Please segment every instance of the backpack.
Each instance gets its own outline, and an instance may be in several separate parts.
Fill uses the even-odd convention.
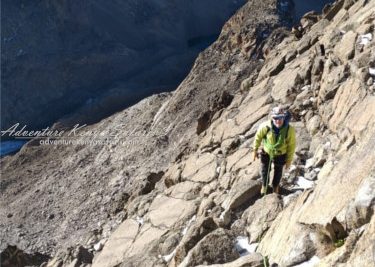
[[[263,138],[264,140],[264,146],[267,146],[269,151],[270,151],[269,156],[273,159],[278,151],[279,150],[277,150],[279,146],[285,142],[285,140],[288,136],[289,127],[289,123],[288,123],[290,118],[288,118],[288,122],[286,117],[285,121],[287,121],[287,130],[286,128],[285,134],[282,134],[280,133],[277,138],[276,144],[272,145],[268,143],[267,139],[267,135],[271,129],[267,124],[266,128],[267,126],[267,130]]]

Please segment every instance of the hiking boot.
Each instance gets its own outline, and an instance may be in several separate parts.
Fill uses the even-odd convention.
[[[279,185],[273,188],[273,192],[277,194],[280,194],[280,186]]]

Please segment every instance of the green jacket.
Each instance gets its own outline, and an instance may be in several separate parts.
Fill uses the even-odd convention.
[[[263,144],[263,148],[267,154],[272,154],[268,146],[263,143],[265,143],[264,136],[271,145],[276,145],[276,134],[272,129],[271,120],[263,122],[259,127],[256,133],[253,145],[254,151],[257,151],[261,144]],[[296,145],[295,136],[295,128],[289,124],[288,134],[285,138],[285,142],[279,145],[274,155],[278,155],[287,154],[287,163],[291,163],[293,159]],[[288,129],[284,125],[280,130],[279,136],[280,135]]]

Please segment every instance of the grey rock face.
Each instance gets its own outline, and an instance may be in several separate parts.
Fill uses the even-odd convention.
[[[373,40],[357,49],[363,34],[375,34],[373,24],[374,1],[362,1],[340,1],[331,7],[306,31],[301,39],[289,34],[279,43],[275,41],[262,62],[257,60],[264,51],[263,42],[258,43],[251,29],[253,12],[264,15],[272,27],[278,23],[273,14],[268,17],[255,7],[266,8],[279,1],[260,1],[257,6],[251,6],[252,0],[227,23],[218,41],[200,56],[190,74],[175,92],[155,95],[89,128],[117,135],[121,141],[133,141],[133,145],[125,148],[116,143],[92,147],[80,146],[55,146],[46,148],[31,141],[19,154],[1,159],[4,177],[1,182],[0,208],[1,244],[13,242],[30,251],[52,251],[55,255],[50,264],[70,266],[79,263],[77,251],[94,253],[93,267],[133,266],[259,266],[263,258],[282,267],[317,262],[322,266],[369,266],[373,263],[374,209],[374,193],[375,101],[368,89],[366,75],[372,72],[364,59],[375,47]],[[275,99],[289,104],[293,118],[290,124],[297,128],[297,144],[297,154],[289,173],[293,178],[286,184],[283,178],[281,197],[274,193],[258,199],[260,162],[252,158],[250,147],[258,125],[266,119]],[[353,43],[340,34],[334,38],[338,29],[357,36],[354,53],[348,57],[339,46]],[[295,53],[301,44],[300,54],[288,58],[277,74],[261,70],[274,68],[282,58]],[[221,100],[225,89],[234,97],[228,102]],[[95,251],[95,244],[104,241],[102,251]],[[69,246],[75,247],[67,252],[56,253]],[[248,257],[239,257],[246,252],[250,253]],[[225,88],[218,86],[222,81]]]
[[[218,227],[218,229],[209,234],[202,239],[195,247],[190,250],[182,263],[178,266],[185,267],[195,266],[201,264],[206,264],[223,263],[232,261],[239,257],[238,253],[235,249],[233,243],[233,238],[228,231]],[[223,244],[218,247],[217,244]]]
[[[164,185],[169,186],[181,182],[181,178],[197,183],[196,190],[223,174],[219,157],[207,152],[207,166],[201,166],[200,171],[194,170],[189,173],[186,159],[196,150],[199,137],[196,133],[197,119],[210,110],[209,126],[218,118],[220,113],[229,104],[223,99],[224,91],[234,96],[244,78],[255,75],[258,67],[263,64],[260,60],[262,45],[268,33],[284,24],[285,20],[276,14],[277,5],[275,0],[249,2],[228,21],[217,41],[209,48],[199,55],[189,75],[173,93],[156,94],[141,101],[135,105],[96,124],[85,128],[85,132],[97,132],[111,137],[96,144],[64,145],[41,145],[36,141],[30,141],[16,156],[2,158],[2,178],[1,213],[5,213],[0,222],[3,230],[1,238],[29,250],[50,253],[70,246],[80,239],[85,240],[94,235],[106,239],[119,225],[125,219],[145,216],[152,208],[151,221],[156,221],[159,227],[159,209],[155,206],[151,206],[154,198]],[[189,212],[191,201],[195,201],[193,206],[199,208],[199,199],[194,199],[201,194],[188,192],[182,198],[189,199]],[[95,141],[102,140],[100,136],[93,137],[75,136],[76,141]],[[179,162],[183,163],[180,175],[168,167]],[[190,189],[179,185],[171,195],[181,197],[178,191]],[[21,238],[16,235],[18,227],[26,231]],[[65,120],[73,122],[81,116],[77,114]],[[217,188],[213,183],[211,189],[205,188],[207,195]],[[253,52],[243,50],[247,43],[251,45]],[[12,203],[21,209],[11,208],[12,212],[7,211]],[[56,123],[56,128],[65,124],[63,120]],[[171,177],[164,181],[163,175]],[[199,160],[205,159],[204,155],[200,155]],[[51,214],[55,214],[53,219],[48,219]],[[9,213],[14,215],[10,218],[6,218]],[[51,4],[50,8],[54,10],[55,6]],[[185,202],[177,198],[176,202]],[[190,162],[192,166],[199,163]],[[252,122],[258,119],[252,118]]]

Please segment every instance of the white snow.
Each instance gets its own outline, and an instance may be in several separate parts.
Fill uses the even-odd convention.
[[[302,87],[301,90],[304,91],[302,90],[307,90],[311,89],[311,85],[306,85]]]
[[[136,221],[140,224],[138,225],[143,225],[144,221],[145,220],[141,217],[137,216],[136,219]]]
[[[219,174],[221,169],[221,167],[219,165],[216,169],[216,173]]]
[[[292,164],[289,169],[289,172],[293,171],[297,169],[296,165],[294,165]]]
[[[361,40],[360,43],[362,45],[367,45],[372,39],[372,34],[370,33],[362,35],[360,37]]]
[[[94,249],[95,251],[99,251],[102,250],[102,249],[104,245],[104,241],[100,241],[94,245]]]
[[[253,244],[249,244],[248,248],[248,252],[251,253],[255,253],[256,250],[259,244],[260,243],[251,243]]]
[[[363,225],[360,227],[356,229],[353,230],[358,234],[356,235],[361,235],[367,228],[368,224],[364,224],[366,225]]]
[[[327,149],[329,149],[331,147],[331,143],[332,142],[328,141],[324,144],[324,148]]]
[[[355,202],[356,206],[370,207],[372,204],[374,199],[375,191],[375,176],[371,176],[364,180],[363,180],[361,184],[357,194],[355,198]]]
[[[224,221],[224,217],[225,211],[223,211],[220,215],[219,217],[220,221]]]
[[[315,159],[313,158],[309,158],[308,160],[307,158],[305,165],[305,169],[309,169],[310,168],[314,165],[315,161]]]
[[[319,173],[321,170],[321,168],[314,168],[314,170],[313,168],[314,172]]]
[[[310,181],[306,179],[302,176],[300,176],[297,178],[296,185],[295,184],[294,188],[298,188],[307,189],[312,188],[314,186],[314,182],[312,181]]]
[[[162,256],[163,255],[158,255],[159,258],[161,258],[166,262],[168,262],[172,259],[176,252],[176,249],[174,249],[170,254]]]
[[[371,76],[372,75],[375,76],[375,68],[369,68],[369,72]]]
[[[316,265],[320,262],[320,258],[316,256],[313,256],[311,259],[300,264],[293,266],[296,267],[311,267],[318,266]]]
[[[196,215],[194,215],[188,222],[186,226],[182,231],[182,235],[185,235],[191,223],[196,220]]]
[[[284,175],[288,180],[290,176],[293,171],[297,169],[298,168],[294,165],[291,165],[288,170],[287,169]]]
[[[248,238],[244,236],[239,236],[236,238],[235,249],[239,252],[240,256],[244,256],[255,252],[257,248],[259,243],[255,243],[249,244],[248,242]]]
[[[163,113],[167,106],[170,100],[169,98],[168,100],[164,102],[155,115],[152,121],[151,128],[153,128],[159,121],[162,116],[160,115]]]

